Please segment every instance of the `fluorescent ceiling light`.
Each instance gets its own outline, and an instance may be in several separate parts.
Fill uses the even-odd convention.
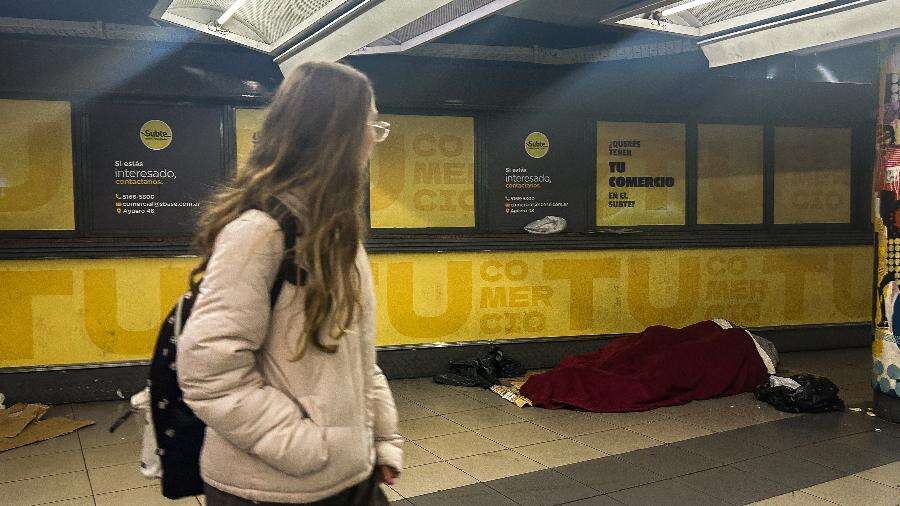
[[[685,11],[705,4],[710,3],[715,0],[694,0],[686,3],[665,9],[661,11],[662,16],[665,17]]]
[[[216,25],[221,26],[228,22],[235,13],[249,1],[247,0],[235,0],[233,4],[227,9],[223,13],[216,21]]]

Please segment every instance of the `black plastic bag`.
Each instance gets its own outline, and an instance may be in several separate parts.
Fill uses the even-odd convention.
[[[523,374],[524,370],[521,364],[516,360],[508,357],[504,357],[499,348],[495,347],[485,353],[480,355],[476,358],[464,359],[452,361],[449,365],[449,372],[437,375],[433,378],[435,383],[457,386],[478,386],[487,389],[498,383],[498,378],[515,377]]]
[[[755,389],[755,395],[757,399],[768,403],[780,411],[792,413],[819,413],[835,411],[843,411],[845,407],[844,403],[838,396],[839,388],[829,379],[806,374],[802,374],[789,377],[801,385],[798,389],[787,386],[772,386],[768,383],[761,385]]]

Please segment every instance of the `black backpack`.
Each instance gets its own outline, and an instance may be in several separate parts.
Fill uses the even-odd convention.
[[[206,426],[183,401],[176,370],[176,344],[182,328],[189,317],[196,297],[195,293],[189,291],[182,296],[163,321],[157,339],[151,363],[148,384],[151,400],[151,411],[157,445],[157,453],[160,458],[162,471],[161,484],[162,494],[169,499],[174,499],[202,494],[204,485],[200,475],[199,457],[205,434]],[[264,211],[277,219],[284,234],[285,250],[293,251],[297,232],[296,223],[288,209],[279,201],[272,199]],[[297,268],[292,258],[285,256],[270,293],[271,308],[275,304],[285,281],[298,286],[305,283],[305,272],[300,272],[300,280],[297,279]]]

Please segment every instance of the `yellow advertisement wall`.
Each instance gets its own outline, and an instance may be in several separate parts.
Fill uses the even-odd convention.
[[[762,126],[750,125],[699,124],[698,129],[698,163],[697,218],[699,224],[759,224],[763,222],[764,164],[764,134]]]
[[[391,132],[386,141],[377,145],[370,163],[370,205],[371,227],[380,228],[474,227],[474,119],[469,117],[398,115],[383,115],[382,119],[391,123]]]
[[[253,147],[255,133],[261,129],[266,113],[266,109],[243,109],[239,108],[235,110],[235,131],[237,170],[240,171],[249,157]]]
[[[851,173],[851,130],[846,128],[821,128],[777,127],[775,133],[775,223],[782,224],[809,223],[850,223]]]
[[[676,225],[685,224],[685,128],[683,124],[667,123],[649,123],[597,122],[597,167],[596,224],[600,226]],[[628,180],[653,181],[653,186],[640,185],[628,186]],[[668,181],[666,185],[658,184]]]
[[[0,230],[75,230],[74,211],[73,172],[70,104],[66,102],[27,100],[0,100],[0,207]]]
[[[373,254],[372,263],[378,301],[378,345],[389,345],[635,332],[654,324],[682,325],[719,316],[745,326],[765,326],[869,321],[872,248],[858,247],[703,250],[648,250],[644,251]],[[126,260],[56,260],[0,262],[0,367],[125,361],[148,358],[160,320],[182,290],[193,259],[130,259]]]

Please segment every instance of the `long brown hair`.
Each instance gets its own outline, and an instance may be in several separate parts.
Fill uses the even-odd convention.
[[[325,344],[325,337],[339,338],[353,322],[360,305],[360,275],[355,264],[364,229],[361,216],[363,173],[360,157],[373,99],[371,84],[363,74],[347,66],[333,63],[314,62],[301,65],[281,85],[270,106],[249,159],[229,184],[216,195],[199,220],[195,245],[202,259],[200,266],[191,273],[191,285],[196,289],[198,276],[205,270],[217,236],[223,227],[249,209],[262,208],[271,197],[288,193],[301,203],[294,257],[299,268],[307,271],[304,306],[305,323],[299,340],[294,347],[294,360],[300,360],[310,341],[325,352],[334,352],[337,346]]]

